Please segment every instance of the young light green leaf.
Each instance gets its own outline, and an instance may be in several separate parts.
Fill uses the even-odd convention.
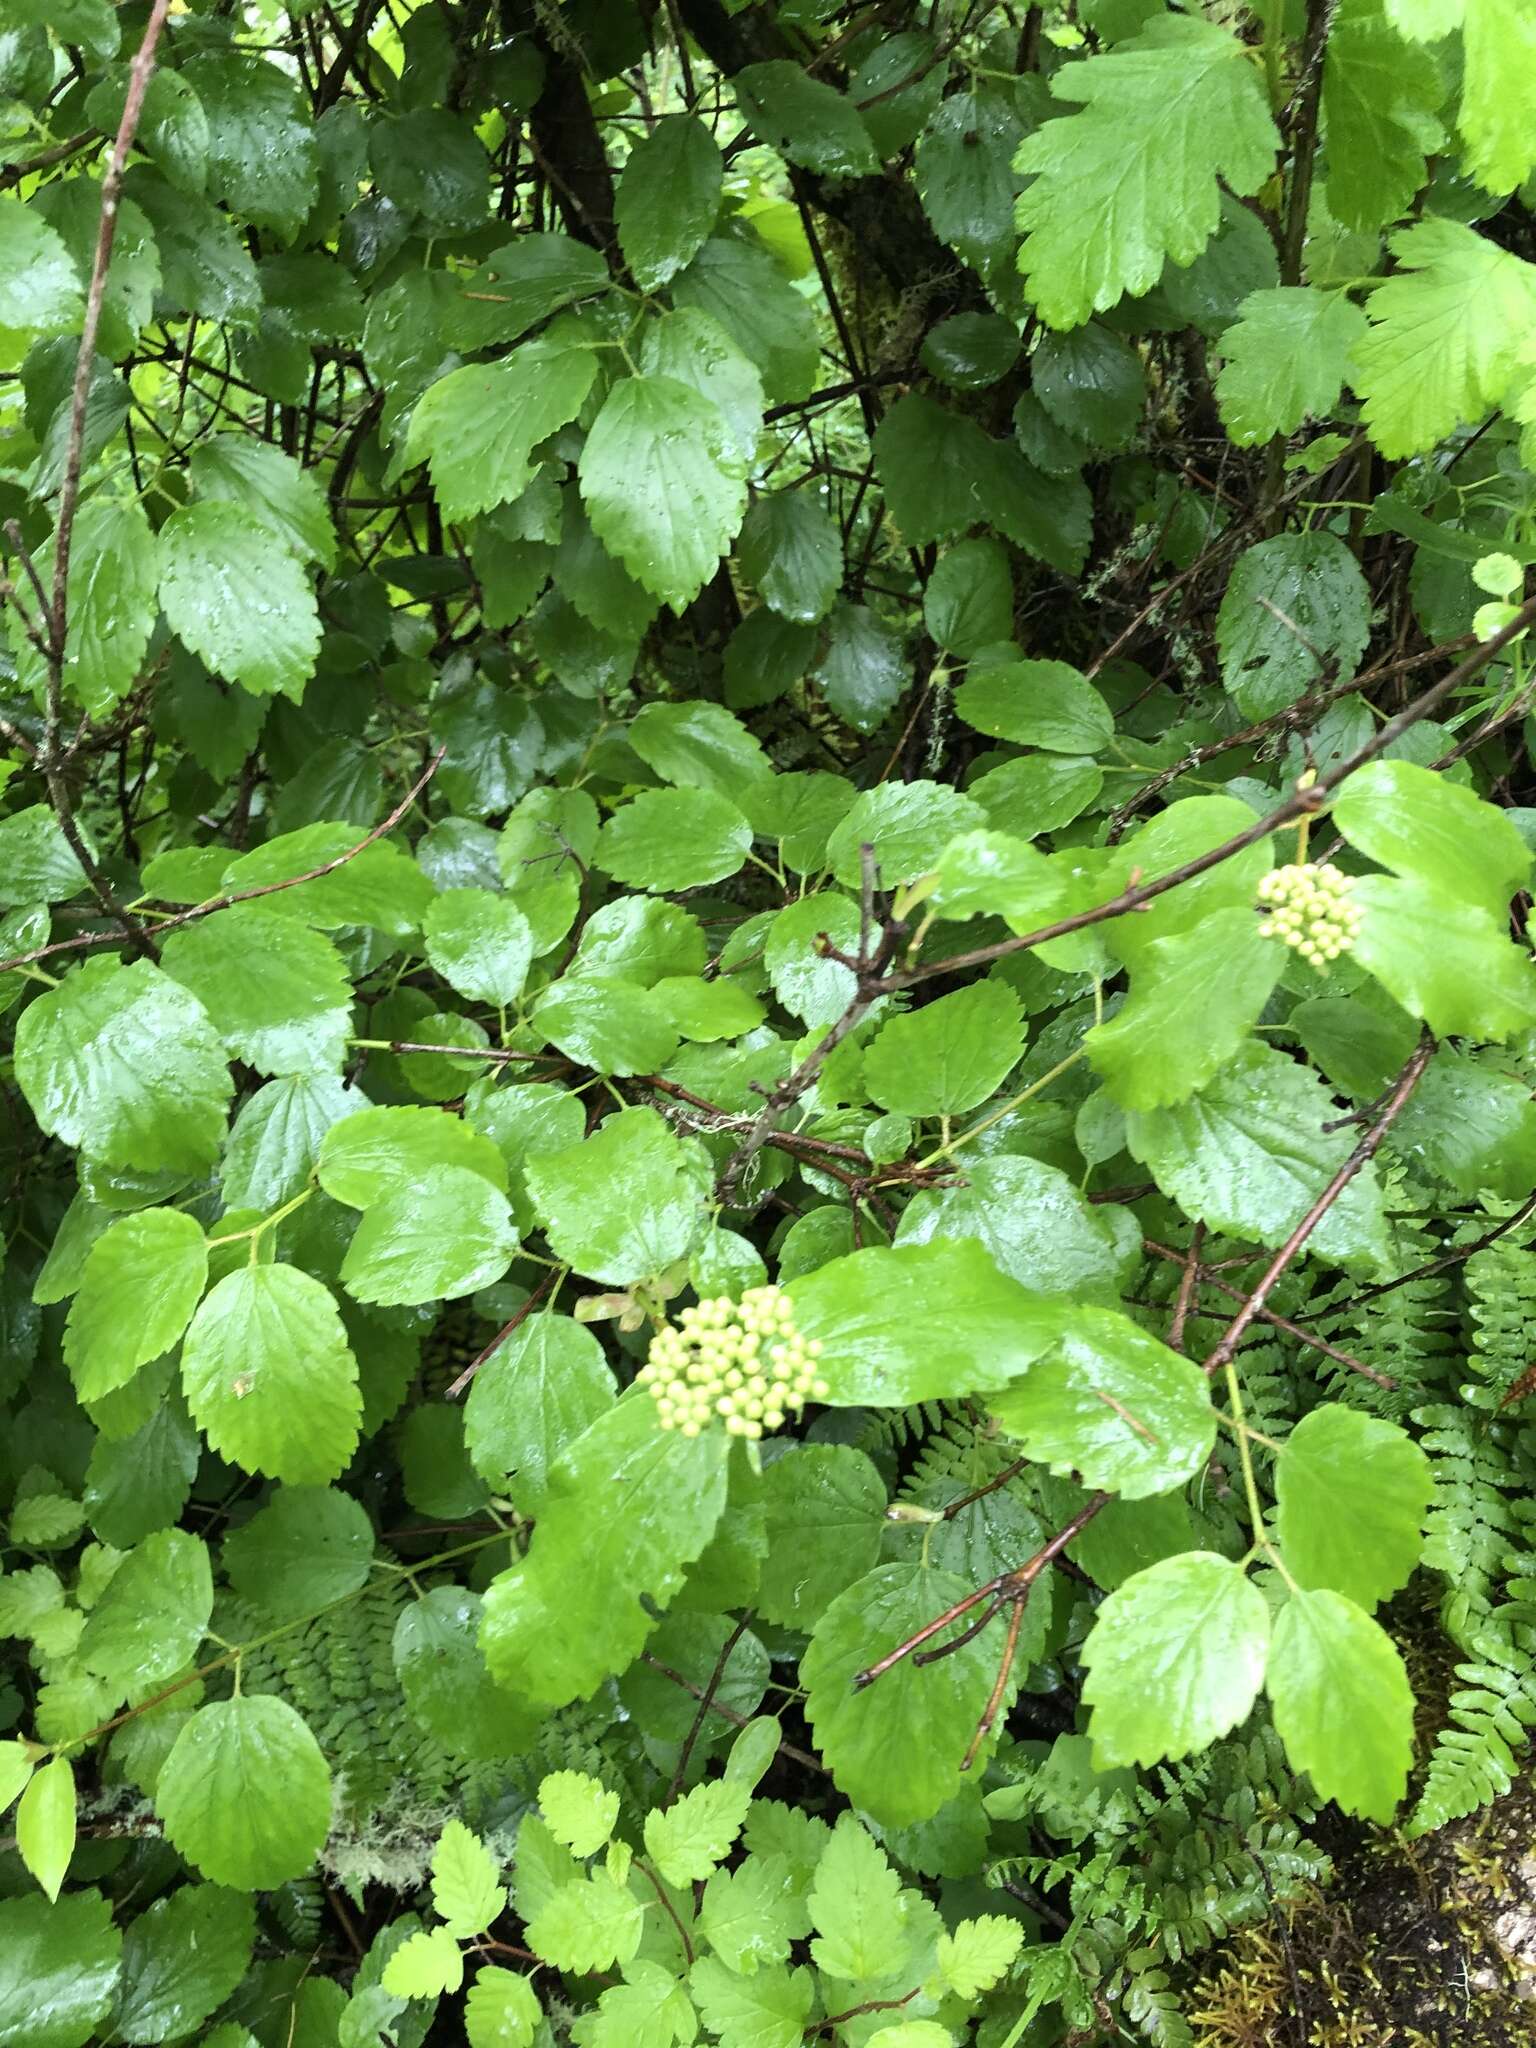
[[[539,1786],[539,1806],[552,1835],[580,1858],[594,1856],[608,1841],[619,1816],[620,1795],[603,1787],[599,1780],[575,1770],[563,1770],[545,1775]]]
[[[182,1348],[182,1377],[189,1408],[214,1449],[237,1464],[291,1484],[325,1484],[343,1469],[356,1445],[362,1406],[357,1367],[333,1296],[323,1283],[292,1265],[250,1265],[218,1282],[197,1312]]]
[[[532,1314],[478,1367],[464,1409],[465,1444],[478,1472],[499,1491],[516,1475],[519,1502],[534,1512],[552,1461],[612,1404],[617,1388],[602,1349],[592,1332],[566,1315]]]
[[[331,1820],[330,1772],[307,1722],[284,1700],[274,1695],[241,1696],[203,1706],[183,1724],[159,1777],[156,1801],[166,1833],[175,1847],[210,1881],[240,1890],[268,1890],[306,1873],[324,1842]]]
[[[250,519],[239,504],[210,500],[177,509],[159,532],[160,599],[166,618],[185,646],[214,669],[258,696],[280,692],[298,701],[312,672],[321,639],[315,595],[302,560],[276,544],[269,526]]]
[[[380,1982],[390,1997],[412,2000],[432,1999],[458,1990],[463,1983],[463,1957],[457,1941],[446,1926],[411,1933],[387,1961]]]
[[[16,1845],[23,1863],[52,1902],[57,1900],[76,1845],[77,1799],[72,1764],[61,1755],[39,1768],[31,1777],[20,1798],[15,1817]]]
[[[814,1961],[829,1976],[853,1985],[889,1978],[901,1967],[908,1947],[904,1898],[900,1882],[885,1853],[852,1813],[841,1814],[816,1866],[808,1902],[817,1937],[811,1944]]]
[[[644,1839],[647,1852],[665,1882],[681,1887],[705,1879],[728,1853],[744,1821],[751,1795],[747,1786],[721,1778],[696,1786],[665,1808],[655,1807],[644,1816]]]
[[[1499,1040],[1529,1029],[1536,1011],[1531,955],[1507,937],[1507,918],[1496,917],[1466,894],[1423,879],[1373,874],[1362,877],[1352,895],[1363,916],[1352,956],[1410,1016],[1422,1018],[1437,1035]]]
[[[1427,179],[1426,156],[1443,148],[1446,135],[1435,116],[1445,94],[1439,65],[1432,53],[1415,48],[1371,10],[1343,11],[1330,28],[1324,62],[1322,109],[1327,132],[1327,201],[1330,212],[1346,228],[1368,232],[1401,218]]]
[[[317,1174],[321,1187],[335,1200],[364,1210],[387,1198],[408,1194],[426,1171],[451,1167],[476,1173],[500,1193],[507,1189],[507,1168],[498,1148],[467,1122],[439,1109],[392,1106],[361,1108],[328,1127],[320,1148]]]
[[[806,1968],[761,1967],[749,1976],[740,1975],[712,1956],[702,1956],[693,1964],[688,1983],[704,2023],[721,2037],[743,2048],[798,2048],[815,2003],[815,1982],[812,1972]]]
[[[1193,1551],[1161,1561],[1127,1579],[1099,1608],[1081,1654],[1088,1673],[1082,1696],[1093,1709],[1089,1727],[1096,1768],[1173,1761],[1201,1750],[1245,1719],[1263,1681],[1270,1634],[1269,1612],[1263,1596],[1238,1565],[1214,1553]]]
[[[1354,348],[1367,332],[1364,316],[1343,293],[1291,285],[1254,293],[1244,300],[1239,318],[1220,338],[1225,362],[1215,384],[1222,417],[1232,440],[1242,447],[1292,433],[1309,417],[1328,418],[1336,408]]]
[[[23,1740],[8,1738],[0,1742],[0,1814],[5,1813],[21,1794],[32,1774],[34,1767],[33,1753]]]
[[[937,1956],[938,1973],[949,1990],[969,2003],[1002,1979],[1016,1959],[1024,1940],[1024,1930],[1018,1921],[995,1915],[960,1921],[953,1934],[946,1932],[939,1937]]]
[[[600,1869],[589,1876],[557,1888],[527,1923],[528,1945],[557,1968],[579,1974],[627,1965],[637,1952],[645,1925],[640,1900]]]
[[[506,1892],[498,1882],[498,1864],[478,1836],[456,1817],[448,1822],[441,1835],[432,1861],[432,1897],[449,1934],[463,1941],[488,1930],[506,1905]]]
[[[1276,1725],[1294,1769],[1307,1771],[1322,1798],[1336,1800],[1344,1810],[1385,1824],[1404,1795],[1413,1747],[1413,1696],[1399,1651],[1376,1621],[1336,1590],[1293,1591],[1276,1620],[1266,1682]]]
[[[1026,236],[1018,258],[1032,300],[1050,326],[1067,329],[1116,304],[1123,294],[1142,295],[1156,283],[1166,261],[1188,266],[1203,251],[1220,222],[1220,182],[1241,197],[1255,192],[1272,170],[1278,138],[1247,48],[1224,28],[1184,16],[1159,16],[1139,35],[1103,55],[1062,66],[1052,75],[1053,92],[1081,104],[1084,111],[1042,124],[1022,145],[1015,163],[1032,178],[1018,201],[1018,222]]]
[[[65,1324],[62,1351],[81,1400],[95,1400],[128,1383],[142,1365],[170,1350],[185,1330],[202,1295],[209,1271],[205,1235],[193,1217],[175,1209],[151,1208],[115,1221],[92,1245]]]
[[[543,2016],[537,1996],[528,1978],[495,1966],[482,1967],[470,1984],[465,1999],[463,2019],[468,2048],[532,2048]]]
[[[291,917],[255,904],[238,904],[167,937],[162,954],[164,969],[201,1001],[229,1050],[263,1073],[311,1076],[338,1073],[343,1063],[350,1024],[351,986],[344,962],[331,942]]]

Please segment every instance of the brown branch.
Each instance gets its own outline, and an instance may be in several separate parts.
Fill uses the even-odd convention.
[[[641,1660],[697,1699],[704,1698],[703,1689],[697,1686],[683,1674],[648,1651],[642,1651]],[[830,1773],[820,1760],[786,1741],[780,1741],[777,1753],[820,1776],[830,1777]],[[748,1726],[750,1717],[726,1706],[717,1699],[709,1701],[709,1711],[739,1729]]]
[[[668,1807],[681,1791],[691,1756],[732,1654],[746,1632],[751,1618],[751,1609],[747,1609],[726,1638],[700,1697],[697,1709],[682,1747],[677,1765],[662,1804]]]
[[[802,2031],[802,2039],[812,2039],[823,2033],[829,2032],[845,2022],[866,2014],[882,2011],[903,2009],[916,1997],[921,1987],[917,1986],[899,1998],[869,2000],[808,2025]]]
[[[1529,1219],[1536,1210],[1536,1193],[1532,1193],[1511,1215],[1470,1244],[1457,1248],[1415,1267],[1391,1280],[1374,1285],[1339,1303],[1329,1305],[1325,1312],[1331,1316],[1353,1311],[1369,1302],[1421,1278],[1431,1277],[1462,1263],[1494,1243]]]
[[[1178,1287],[1168,1339],[1169,1348],[1182,1351],[1186,1323],[1201,1274],[1200,1259],[1205,1233],[1204,1223],[1196,1221],[1188,1252],[1182,1256],[1183,1270]],[[1179,1261],[1181,1255],[1171,1252],[1167,1255]]]
[[[1316,1350],[1386,1390],[1394,1390],[1397,1384],[1395,1380],[1360,1361],[1302,1325],[1264,1306],[1258,1311],[1261,1319],[1309,1348]],[[1242,1290],[1216,1276],[1210,1268],[1200,1267],[1198,1284],[1208,1286],[1240,1302],[1247,1299]],[[1181,1299],[1190,1270],[1184,1254],[1147,1238],[1143,1249],[1154,1256],[1185,1265],[1185,1273],[1180,1285]],[[1199,1316],[1208,1317],[1208,1311],[1192,1310]],[[1186,1304],[1185,1315],[1191,1312],[1190,1304]]]
[[[667,1894],[666,1888],[659,1877],[642,1858],[634,1858],[634,1865],[651,1883],[659,1900],[678,1933],[686,1962],[690,1969],[695,1959],[693,1946],[686,1928]]]
[[[469,1385],[481,1368],[517,1329],[533,1310],[549,1289],[555,1276],[547,1272],[527,1299],[487,1344],[446,1389],[445,1398],[451,1400],[457,1399]]]

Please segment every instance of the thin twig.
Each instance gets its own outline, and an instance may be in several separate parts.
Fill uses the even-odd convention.
[[[446,1389],[445,1398],[450,1400],[457,1399],[469,1385],[483,1366],[517,1329],[533,1310],[552,1284],[553,1272],[545,1274],[526,1300],[488,1343]]]
[[[751,1618],[751,1609],[747,1609],[725,1640],[700,1698],[698,1707],[682,1747],[677,1765],[662,1805],[667,1807],[678,1795],[686,1777],[689,1761],[732,1654],[746,1632]]]

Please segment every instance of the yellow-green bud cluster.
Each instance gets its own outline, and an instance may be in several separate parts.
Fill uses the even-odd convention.
[[[1259,926],[1260,935],[1279,939],[1324,973],[1329,963],[1353,947],[1361,930],[1362,912],[1350,895],[1355,881],[1330,862],[1287,865],[1270,871],[1259,883],[1259,901],[1266,914]]]
[[[676,1324],[663,1325],[653,1338],[636,1381],[650,1391],[663,1426],[694,1438],[718,1418],[730,1434],[757,1440],[801,1410],[808,1398],[825,1399],[829,1390],[817,1371],[821,1342],[804,1338],[795,1326],[790,1299],[775,1285],[748,1289],[737,1303],[726,1297],[709,1298],[682,1310]]]

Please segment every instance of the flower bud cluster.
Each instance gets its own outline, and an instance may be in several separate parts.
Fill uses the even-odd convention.
[[[790,1299],[775,1285],[747,1289],[737,1303],[726,1297],[709,1298],[682,1310],[676,1324],[663,1325],[650,1342],[647,1361],[636,1376],[655,1401],[662,1426],[693,1438],[718,1417],[730,1434],[757,1440],[803,1408],[807,1398],[824,1399],[829,1391],[816,1366],[822,1348],[819,1340],[806,1341],[795,1327]]]
[[[1351,896],[1355,879],[1341,872],[1332,862],[1287,865],[1273,870],[1262,878],[1258,891],[1260,905],[1267,913],[1258,927],[1262,936],[1280,939],[1321,971],[1356,943],[1362,923],[1362,912]]]

